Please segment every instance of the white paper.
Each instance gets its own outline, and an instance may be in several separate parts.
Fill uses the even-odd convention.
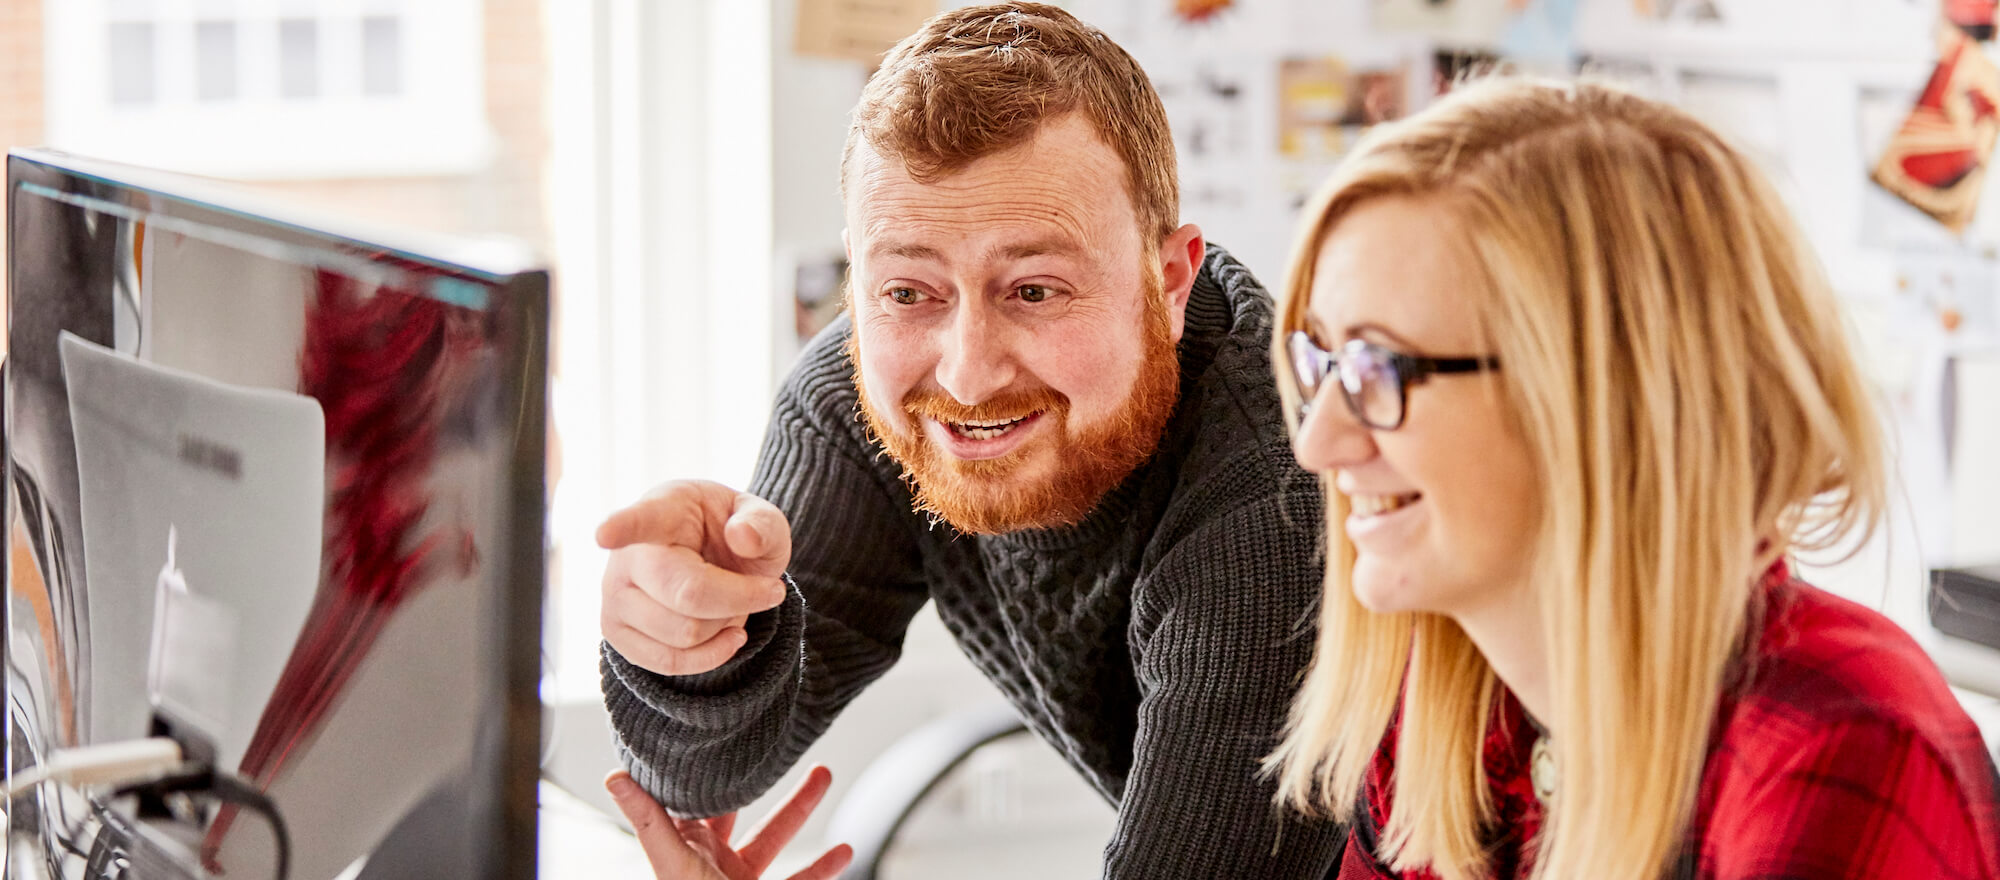
[[[174,557],[193,601],[175,603],[182,624],[164,637],[170,652],[178,645],[185,649],[167,664],[181,679],[183,705],[207,708],[219,759],[224,767],[239,763],[306,616],[319,581],[324,489],[324,416],[316,400],[289,392],[235,387],[135,360],[65,332],[60,345],[77,448],[93,688],[86,711],[91,742],[146,736],[154,701],[147,686],[158,582],[167,561],[170,531],[175,535]],[[212,645],[187,654],[185,641],[200,638],[203,625],[224,628],[208,637],[233,643],[227,662],[234,672],[229,681],[188,681],[220,663]]]

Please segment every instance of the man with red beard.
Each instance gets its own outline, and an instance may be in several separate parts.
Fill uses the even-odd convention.
[[[1317,485],[1292,460],[1269,361],[1272,301],[1246,270],[1178,218],[1175,156],[1162,106],[1137,63],[1099,31],[1050,6],[1012,2],[943,13],[894,49],[868,84],[851,125],[842,171],[851,270],[847,315],[811,344],[780,394],[750,492],[704,483],[672,483],[605,521],[597,539],[614,552],[604,580],[604,691],[629,774],[672,812],[703,817],[739,809],[775,783],[853,697],[897,660],[907,624],[928,600],[972,659],[1038,733],[1119,811],[1102,869],[1108,878],[1325,877],[1341,844],[1339,828],[1282,816],[1259,762],[1278,742],[1292,688],[1310,656],[1309,624],[1322,576],[1316,550],[1323,515]]]

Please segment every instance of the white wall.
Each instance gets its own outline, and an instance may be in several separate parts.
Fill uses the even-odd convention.
[[[860,63],[801,56],[792,52],[796,7],[794,2],[776,2],[772,17],[775,51],[772,63],[774,130],[774,264],[780,290],[789,296],[798,265],[839,259],[843,252],[841,233],[844,223],[839,192],[839,160],[851,111],[859,96],[868,71]],[[796,346],[781,346],[787,365]]]
[[[749,477],[779,373],[779,291],[772,266],[774,216],[771,3],[714,3],[697,0],[591,0],[545,6],[550,46],[552,142],[549,195],[556,262],[557,327],[552,407],[563,455],[550,518],[555,542],[550,637],[556,692],[569,698],[596,693],[597,585],[605,557],[591,539],[602,517],[666,479],[705,478],[741,486]]]

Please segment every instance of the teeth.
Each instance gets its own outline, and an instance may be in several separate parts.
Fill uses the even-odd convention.
[[[1407,506],[1420,498],[1420,494],[1413,493],[1402,495],[1350,495],[1350,504],[1354,512],[1364,516],[1374,516],[1392,512]]]
[[[1020,423],[1026,420],[1029,416],[1023,416],[1011,419],[971,421],[954,423],[947,423],[953,432],[968,439],[981,440],[993,439],[1002,436]]]

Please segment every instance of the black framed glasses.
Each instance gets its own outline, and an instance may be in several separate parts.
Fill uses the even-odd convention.
[[[1456,357],[1436,358],[1405,354],[1362,339],[1352,339],[1333,352],[1320,347],[1306,331],[1294,331],[1286,337],[1291,366],[1300,396],[1297,427],[1302,426],[1325,380],[1337,372],[1339,388],[1348,408],[1364,426],[1381,430],[1395,430],[1401,426],[1406,415],[1408,388],[1425,383],[1432,375],[1479,372],[1500,367],[1497,357]]]

